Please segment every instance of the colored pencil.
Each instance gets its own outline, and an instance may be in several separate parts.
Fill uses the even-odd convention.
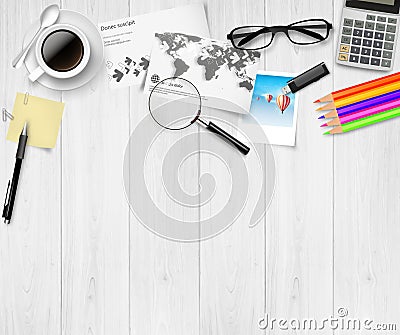
[[[329,134],[336,134],[343,133],[351,131],[387,120],[400,116],[400,108],[396,108],[391,110],[360,119],[344,124],[324,133],[324,135]]]
[[[369,108],[363,110],[358,112],[342,116],[334,119],[322,125],[321,126],[321,127],[330,126],[338,126],[363,118],[365,118],[372,115],[377,114],[400,107],[400,100],[395,100],[397,101],[394,101],[383,104]]]
[[[320,111],[336,109],[345,106],[358,102],[371,98],[387,93],[395,91],[400,89],[400,81],[385,85],[359,93],[358,94],[346,97],[337,101],[332,102],[322,107],[317,109],[317,111]]]
[[[326,114],[319,117],[319,119],[338,118],[336,117],[342,116],[363,110],[363,109],[368,108],[382,104],[391,101],[400,99],[400,90],[388,93],[372,98],[359,102],[338,108],[331,111]]]
[[[400,81],[400,72],[394,74],[383,77],[367,82],[363,83],[331,93],[326,96],[315,101],[315,103],[332,101],[344,98],[353,95],[358,94],[364,91],[372,89],[388,84],[398,81]]]

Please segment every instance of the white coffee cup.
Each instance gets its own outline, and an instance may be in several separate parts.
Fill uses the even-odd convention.
[[[76,27],[72,25],[66,24],[55,24],[45,29],[39,36],[36,43],[35,50],[35,55],[39,66],[34,70],[30,73],[29,78],[32,82],[36,81],[39,77],[45,73],[55,78],[61,79],[70,78],[75,76],[81,72],[86,66],[89,60],[90,56],[90,45],[85,35],[81,30]],[[62,30],[69,31],[74,34],[81,40],[83,47],[83,54],[79,64],[70,70],[64,71],[57,71],[49,67],[46,63],[43,57],[42,51],[42,47],[47,37],[53,33]]]

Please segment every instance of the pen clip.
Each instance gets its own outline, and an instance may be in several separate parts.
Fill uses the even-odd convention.
[[[6,211],[7,213],[9,202],[9,196],[10,184],[10,180],[8,183],[6,195],[5,200],[2,216],[3,217],[5,218],[7,214]]]

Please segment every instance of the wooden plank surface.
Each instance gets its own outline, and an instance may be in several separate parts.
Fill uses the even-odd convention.
[[[131,243],[130,256],[131,311],[130,316],[132,334],[171,334],[194,335],[199,334],[199,248],[198,243],[181,243],[163,239],[146,229],[132,213],[130,238]],[[151,158],[142,175],[149,178],[151,182],[148,190],[141,190],[149,193],[155,198],[155,202],[147,204],[146,210],[152,212],[154,206],[164,209],[167,216],[185,217],[189,220],[196,221],[198,216],[171,202],[166,206],[168,198],[161,184],[154,181],[161,177],[160,157],[168,151],[168,147],[179,141],[181,135],[170,131],[161,144],[155,144],[150,152],[154,157],[154,165]],[[147,104],[147,97],[143,96],[143,87],[131,87],[131,133],[138,126],[141,119],[149,116]],[[193,3],[186,0],[169,0],[160,2],[156,0],[142,1],[131,0],[131,12],[132,16],[175,7]],[[186,163],[185,172],[172,171],[171,179],[177,174],[192,191],[197,183],[198,156],[195,156]],[[178,161],[182,156],[179,151],[175,154]],[[178,189],[170,189],[169,192],[174,193]]]
[[[335,183],[334,196],[334,209],[335,217],[334,232],[335,236],[334,255],[335,280],[334,285],[335,312],[340,308],[348,309],[349,316],[362,319],[367,318],[377,323],[397,323],[397,333],[400,326],[399,308],[400,303],[397,298],[400,293],[400,287],[397,283],[400,279],[400,269],[397,264],[400,247],[398,241],[400,237],[399,218],[400,181],[398,169],[399,147],[400,139],[398,131],[400,119],[395,119],[335,137],[334,166]],[[335,69],[335,90],[340,89],[386,75],[388,73],[383,73],[344,68],[337,65]],[[335,4],[336,25],[339,25],[341,7]],[[399,56],[395,62],[394,73],[400,69]],[[363,330],[362,334],[371,333]]]
[[[263,314],[265,301],[265,287],[264,283],[265,273],[265,252],[264,247],[265,235],[263,219],[255,228],[250,228],[245,216],[240,216],[227,230],[207,240],[200,243],[200,334],[253,334],[258,333],[257,319]],[[239,182],[234,179],[243,178],[247,172],[252,175],[254,166],[247,166],[248,170],[238,174],[234,172],[235,168],[232,164],[237,164],[236,159],[245,161],[249,158],[244,157],[233,148],[223,142],[223,147],[212,151],[215,155],[202,154],[200,158],[200,173],[210,173],[215,181],[216,193],[209,204],[201,207],[200,212],[200,228],[207,229],[201,223],[211,217],[228,210],[238,214],[240,206],[240,199],[244,197],[250,186],[246,184],[242,185],[241,192],[236,192],[230,188]],[[250,2],[246,1],[207,1],[207,16],[212,37],[221,40],[226,40],[226,34],[236,26],[264,22],[264,1],[255,0]],[[216,146],[219,139],[205,133],[201,138],[201,150],[211,149]],[[229,121],[222,115],[214,122],[229,131],[224,121]],[[263,154],[264,146],[258,144],[258,151]],[[204,194],[201,203],[207,199]],[[226,162],[226,169],[221,162]],[[226,224],[232,223],[227,220]]]
[[[145,228],[129,210],[121,178],[124,152],[130,134],[147,114],[146,99],[138,87],[110,91],[101,75],[84,88],[61,94],[28,82],[25,69],[13,70],[9,64],[20,48],[27,25],[38,18],[42,9],[51,1],[3,2],[0,16],[1,107],[6,106],[11,112],[16,92],[29,90],[30,94],[67,102],[61,131],[55,150],[28,149],[24,164],[13,223],[7,226],[0,223],[0,334],[228,334],[263,333],[256,324],[265,312],[276,318],[313,318],[320,320],[333,314],[341,307],[346,308],[351,316],[400,325],[398,300],[400,272],[397,259],[400,234],[399,219],[400,180],[397,165],[399,153],[399,120],[393,120],[348,134],[334,137],[322,136],[312,101],[326,93],[384,74],[336,66],[334,59],[342,3],[333,1],[283,1],[208,0],[205,4],[212,37],[223,39],[229,30],[241,24],[286,24],[305,18],[322,17],[334,23],[334,36],[320,46],[304,47],[294,46],[282,35],[263,53],[265,69],[298,73],[322,61],[327,63],[332,75],[300,93],[297,143],[295,148],[274,147],[277,170],[276,192],[266,221],[251,229],[244,225],[235,225],[214,239],[199,243],[179,243],[160,238]],[[189,0],[141,0],[119,1],[62,0],[62,7],[82,12],[96,23],[196,2]],[[16,145],[5,140],[8,125],[1,121],[0,162],[0,197],[12,175]],[[194,155],[181,176],[185,190],[195,190],[200,167],[212,166],[212,161]],[[200,220],[207,210],[197,216],[169,204],[166,212]],[[153,154],[161,153],[181,135],[176,134]],[[146,171],[150,179],[159,171],[159,166],[149,164]],[[156,196],[160,190],[156,187],[150,190]],[[277,330],[264,333],[278,334]],[[320,334],[333,334],[325,330]],[[400,65],[397,59],[396,72]]]
[[[60,328],[60,289],[61,246],[60,241],[61,203],[61,150],[59,140],[54,150],[44,150],[28,147],[21,172],[19,191],[17,195],[11,225],[0,224],[0,302],[0,334],[21,334],[58,333]],[[27,26],[39,17],[42,8],[50,3],[46,1],[37,1],[35,5],[26,0],[18,2],[2,3],[0,17],[1,31],[2,31],[0,60],[1,68],[1,107],[7,107],[9,112],[12,112],[16,92],[28,92],[33,95],[60,101],[61,94],[30,83],[26,76],[26,69],[23,67],[17,70],[11,67],[11,61],[20,52]],[[7,183],[12,177],[17,144],[5,141],[8,124],[1,121],[2,137],[0,151],[0,189],[2,200],[5,195]]]
[[[333,184],[332,161],[332,138],[322,136],[312,102],[332,89],[333,73],[312,86],[298,92],[299,106],[296,147],[274,147],[277,170],[277,181],[276,190],[267,221],[266,243],[267,262],[266,293],[267,301],[266,312],[270,317],[292,319],[314,318],[320,320],[331,315],[333,302],[332,283],[333,260],[332,255],[332,198]],[[274,44],[266,50],[266,69],[270,70],[300,73],[324,60],[331,71],[333,63],[332,57],[334,46],[333,37],[317,46],[293,46],[283,34],[274,40]],[[266,17],[265,24],[270,25],[288,24],[308,18],[326,18],[329,22],[333,20],[331,1],[307,1],[285,0],[266,2],[265,13]],[[278,334],[280,329],[276,329],[270,334]]]
[[[62,334],[127,334],[129,330],[129,211],[125,198],[121,180],[123,151],[129,134],[129,89],[110,90],[103,69],[89,85],[63,93],[63,99],[66,103],[66,111],[63,118],[62,137],[62,303]],[[117,5],[104,2],[92,3],[88,1],[67,0],[63,2],[63,7],[84,13],[95,23],[129,15],[129,4],[121,1]]]

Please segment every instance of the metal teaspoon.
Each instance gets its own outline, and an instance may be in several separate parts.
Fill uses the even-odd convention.
[[[11,65],[15,68],[19,68],[23,63],[32,45],[41,31],[46,28],[54,24],[57,20],[59,16],[60,10],[59,6],[56,4],[54,4],[49,6],[44,9],[40,16],[40,27],[39,29],[29,43],[13,61]]]

